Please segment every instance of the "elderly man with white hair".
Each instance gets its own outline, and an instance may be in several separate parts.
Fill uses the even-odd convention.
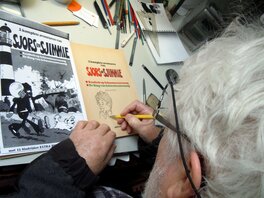
[[[140,120],[131,114],[148,114],[153,113],[153,109],[138,101],[131,103],[120,113],[126,117],[117,121],[122,129],[132,133],[137,133],[147,144],[151,144],[158,138],[162,136],[159,146],[155,164],[148,181],[143,196],[148,198],[165,197],[264,197],[264,85],[264,30],[260,27],[255,27],[251,25],[236,25],[232,24],[224,35],[207,44],[188,59],[184,64],[181,71],[179,82],[174,86],[177,106],[178,124],[176,127],[174,111],[170,104],[168,114],[165,116],[174,127],[166,128],[162,135],[154,120]],[[11,196],[25,197],[130,197],[124,193],[114,189],[102,186],[96,186],[96,178],[112,157],[115,147],[114,143],[115,135],[107,125],[92,121],[83,121],[78,124],[68,139],[55,146],[46,154],[39,158],[26,169],[19,180],[19,192]],[[179,138],[177,134],[182,138],[179,147]],[[180,155],[182,150],[184,156]]]

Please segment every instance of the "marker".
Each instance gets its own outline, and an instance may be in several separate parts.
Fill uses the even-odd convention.
[[[135,32],[132,32],[127,38],[122,41],[121,46],[121,47],[125,47],[125,46],[128,42],[133,36]]]
[[[139,119],[154,119],[153,115],[144,115],[139,114],[135,115],[132,115]],[[116,119],[120,119],[125,118],[125,116],[119,115],[111,115],[110,118]]]
[[[137,37],[135,37],[134,40],[131,53],[129,64],[131,67],[133,65],[133,61],[135,53],[136,45],[137,41]]]

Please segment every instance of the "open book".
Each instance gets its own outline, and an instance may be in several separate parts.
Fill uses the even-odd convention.
[[[14,156],[34,152],[46,151],[59,142],[67,138],[78,121],[86,119],[94,119],[110,125],[112,130],[117,133],[116,142],[117,146],[116,153],[128,152],[137,150],[136,136],[130,136],[117,127],[116,121],[108,117],[113,114],[118,114],[129,103],[138,98],[134,83],[130,74],[127,62],[122,51],[101,48],[85,45],[71,43],[68,34],[38,23],[0,11],[0,75],[1,79],[0,106],[1,121],[0,126],[0,157]]]

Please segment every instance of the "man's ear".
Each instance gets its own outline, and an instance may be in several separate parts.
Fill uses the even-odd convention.
[[[202,175],[201,164],[198,153],[196,151],[192,151],[190,155],[190,157],[187,163],[189,167],[190,175],[192,179],[193,183],[197,190],[200,188],[202,180]],[[194,191],[192,188],[191,184],[189,180],[186,175],[186,183],[185,181],[186,188],[189,188],[190,192],[193,196],[195,192]]]
[[[178,170],[182,172],[181,175],[184,175],[180,180],[181,185],[175,183],[175,185],[170,186],[169,191],[171,192],[167,193],[171,195],[167,197],[178,197],[176,198],[184,197],[184,198],[188,197],[192,197],[196,194],[195,193],[187,176],[181,160],[180,161],[182,167]],[[202,179],[201,164],[198,153],[194,151],[192,151],[189,156],[188,160],[186,161],[190,174],[192,180],[197,190],[198,190],[201,184]]]

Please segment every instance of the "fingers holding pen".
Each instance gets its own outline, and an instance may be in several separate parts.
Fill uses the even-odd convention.
[[[117,122],[121,127],[122,130],[126,130],[129,133],[131,133],[133,127],[137,127],[140,123],[140,120],[132,115],[135,114],[152,115],[153,111],[153,109],[147,106],[141,102],[137,100],[134,101],[124,108],[120,114],[124,116],[127,116],[123,119],[118,119]]]
[[[121,113],[122,116],[126,116],[122,119],[118,119],[117,122],[121,127],[121,129],[126,131],[129,133],[133,133],[131,132],[138,134],[144,141],[149,142],[150,142],[158,136],[160,129],[155,126],[155,122],[152,116],[148,118],[146,117],[141,119],[136,116],[136,114],[143,115],[152,115],[154,110],[150,107],[137,100],[135,100],[126,107],[125,107]]]
[[[153,110],[149,107],[148,107],[144,104],[141,102],[137,100],[134,101],[127,106],[122,110],[121,115],[125,115],[130,113],[131,114],[152,114]]]

